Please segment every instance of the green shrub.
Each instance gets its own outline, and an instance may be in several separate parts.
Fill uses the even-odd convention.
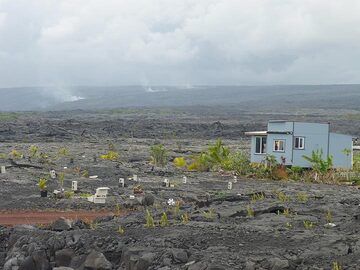
[[[38,156],[39,148],[39,147],[35,145],[31,145],[29,148],[29,154],[31,158],[37,157]]]
[[[73,197],[74,196],[74,192],[72,191],[65,191],[64,196],[66,199],[69,199]]]
[[[214,144],[209,146],[208,149],[200,154],[193,157],[193,162],[188,166],[188,170],[195,171],[208,171],[218,169],[224,166],[230,166],[229,160],[230,154],[230,149],[224,146],[223,142],[219,139]]]
[[[65,147],[63,147],[58,150],[58,154],[59,158],[61,156],[65,157],[69,155],[69,150]]]
[[[289,176],[292,180],[296,180],[296,181],[301,179],[302,171],[303,173],[303,168],[298,166],[292,166],[292,167],[288,169]]]
[[[168,224],[170,224],[166,213],[164,211],[161,217],[160,224],[161,227],[165,227],[170,225]]]
[[[19,151],[15,149],[13,149],[9,154],[10,157],[14,159],[19,159],[23,158],[23,154]]]
[[[304,159],[311,163],[312,168],[316,174],[315,176],[315,180],[317,180],[317,175],[323,175],[329,171],[332,168],[333,164],[333,157],[329,156],[325,159],[321,156],[323,156],[323,151],[322,149],[318,150],[313,150],[311,156],[302,155]]]
[[[222,161],[221,165],[222,169],[229,171],[233,171],[238,175],[244,175],[248,174],[251,170],[249,157],[244,153],[240,151],[229,155],[226,159]]]
[[[164,167],[167,163],[168,162],[167,158],[168,158],[166,149],[165,149],[164,145],[160,144],[158,144],[150,147],[150,150],[151,164],[155,166]]]
[[[149,210],[147,208],[146,213],[146,222],[145,227],[150,228],[154,228],[155,226],[154,220]]]
[[[42,189],[42,191],[47,189],[47,179],[43,178],[40,178],[38,182],[38,186],[41,191]]]
[[[179,168],[183,168],[187,166],[187,163],[184,157],[176,157],[173,162],[176,167]]]
[[[117,161],[119,160],[119,153],[112,151],[108,151],[108,153],[100,156],[100,158],[104,160]]]

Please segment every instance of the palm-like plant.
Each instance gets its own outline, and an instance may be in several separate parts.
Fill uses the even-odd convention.
[[[311,163],[311,166],[315,173],[315,179],[317,179],[317,176],[323,174],[327,172],[332,168],[333,164],[333,157],[329,156],[325,159],[323,159],[323,150],[321,149],[316,149],[318,150],[313,150],[311,156],[302,155],[304,159]]]
[[[207,152],[210,163],[215,164],[219,164],[221,163],[228,158],[230,154],[230,150],[229,148],[224,146],[223,142],[219,139],[218,139],[214,145],[212,145],[208,148],[208,152]]]

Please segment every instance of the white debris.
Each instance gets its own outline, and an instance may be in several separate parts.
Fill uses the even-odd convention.
[[[97,179],[99,177],[96,175],[92,175],[94,176],[89,176],[90,179]]]
[[[77,191],[78,189],[78,182],[76,181],[72,181],[72,185],[71,190],[73,191]]]
[[[330,228],[336,227],[336,224],[332,223],[328,223],[324,225],[325,227]]]
[[[125,179],[123,178],[119,178],[119,184],[121,187],[125,187]]]
[[[174,199],[170,198],[167,202],[168,205],[170,206],[174,206],[175,204],[175,203]]]
[[[187,182],[187,177],[185,175],[183,178],[183,184],[186,184]]]

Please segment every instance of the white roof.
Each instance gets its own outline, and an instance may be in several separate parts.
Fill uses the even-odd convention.
[[[250,132],[245,132],[245,135],[250,136],[265,136],[267,135],[267,131],[252,131]]]

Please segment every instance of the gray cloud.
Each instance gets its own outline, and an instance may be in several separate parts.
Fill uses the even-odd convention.
[[[297,83],[310,84],[331,83],[359,83],[360,61],[360,2],[356,0],[304,0],[281,1],[277,0],[180,0],[105,0],[0,0],[0,83],[0,87],[28,85],[80,85],[155,84],[270,84]]]

